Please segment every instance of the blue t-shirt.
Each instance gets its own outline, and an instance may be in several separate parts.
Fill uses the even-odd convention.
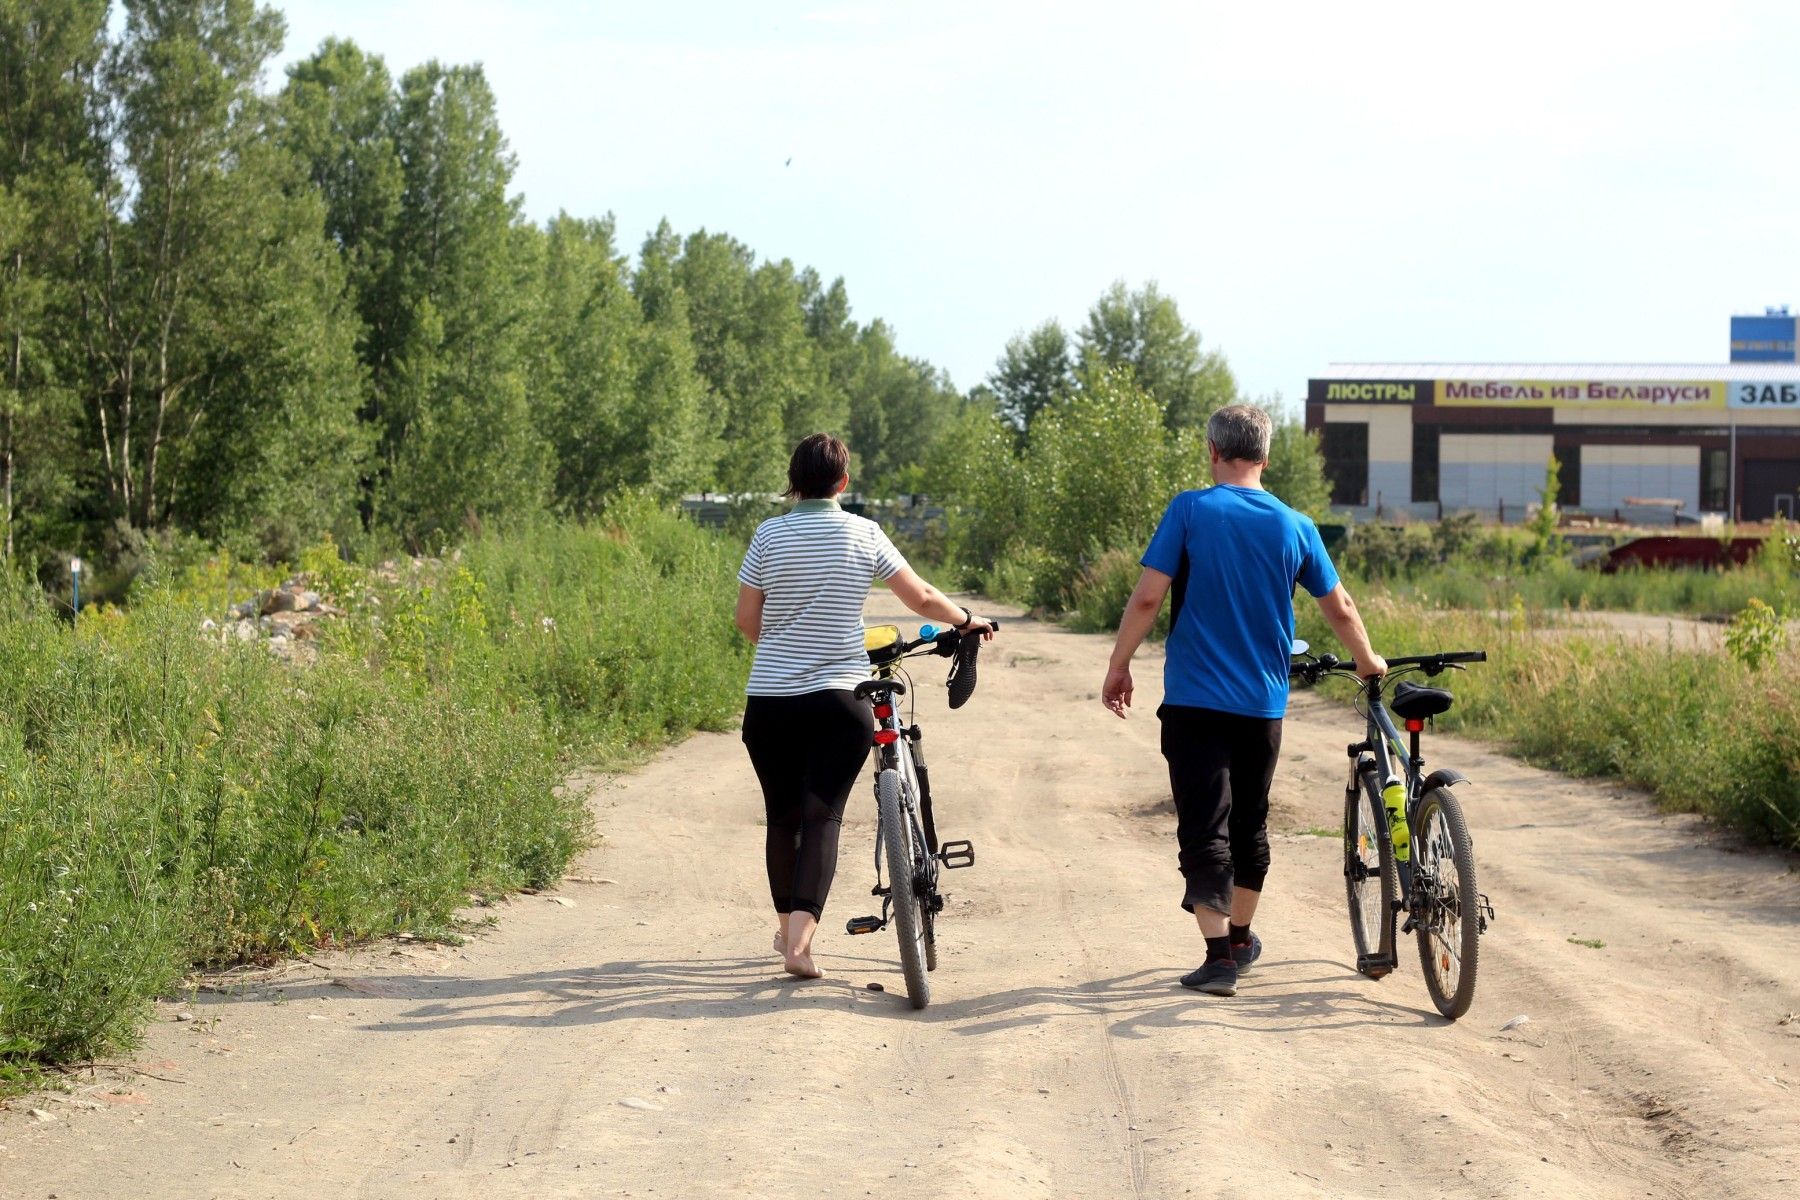
[[[1208,489],[1181,493],[1172,500],[1141,561],[1142,565],[1171,576],[1175,615],[1166,646],[1164,702],[1254,717],[1277,718],[1286,714],[1289,667],[1294,629],[1292,599],[1296,583],[1318,598],[1333,591],[1340,581],[1314,523],[1264,490],[1220,484]]]

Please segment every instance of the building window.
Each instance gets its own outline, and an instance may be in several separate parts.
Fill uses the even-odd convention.
[[[1323,450],[1326,475],[1331,487],[1331,503],[1343,505],[1367,505],[1369,466],[1369,427],[1367,423],[1327,423],[1323,427]]]
[[[1701,453],[1700,506],[1703,511],[1718,512],[1727,512],[1730,506],[1728,494],[1729,480],[1728,450],[1721,449],[1703,449]]]
[[[1559,465],[1559,486],[1556,502],[1559,507],[1567,509],[1580,507],[1581,501],[1581,445],[1568,445],[1559,450],[1556,455]]]
[[[1412,466],[1411,499],[1418,503],[1432,503],[1439,499],[1440,430],[1438,426],[1420,424],[1415,421],[1412,432]]]

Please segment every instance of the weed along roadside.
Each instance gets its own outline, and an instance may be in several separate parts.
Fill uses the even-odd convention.
[[[582,802],[558,786],[575,763],[614,765],[695,728],[724,728],[735,716],[745,659],[726,618],[736,549],[673,514],[624,503],[607,524],[540,526],[475,539],[454,559],[386,575],[345,565],[329,552],[306,555],[309,582],[345,615],[312,628],[313,662],[270,653],[267,638],[222,637],[202,625],[223,616],[218,563],[144,590],[127,609],[90,610],[71,628],[25,585],[13,583],[0,612],[0,675],[9,685],[0,738],[0,1081],[29,1082],[36,1065],[84,1060],[131,1044],[152,998],[169,992],[188,971],[396,934],[452,937],[456,911],[472,897],[554,882],[592,833]]]

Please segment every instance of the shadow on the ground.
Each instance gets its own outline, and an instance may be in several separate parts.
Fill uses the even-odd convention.
[[[1246,976],[1235,998],[1204,997],[1177,985],[1182,968],[1145,970],[1089,982],[1034,984],[978,996],[952,997],[949,977],[934,977],[940,998],[924,1011],[914,1011],[895,990],[873,991],[853,980],[860,962],[892,974],[892,961],[821,955],[827,979],[803,982],[780,975],[763,959],[617,961],[584,968],[475,979],[437,976],[368,976],[361,979],[375,994],[406,994],[429,999],[395,1018],[363,1026],[377,1032],[404,1032],[486,1025],[529,1027],[598,1024],[621,1020],[714,1020],[757,1016],[773,1009],[811,1008],[853,1012],[859,1016],[947,1026],[954,1034],[973,1036],[1076,1017],[1105,1018],[1115,1036],[1138,1038],[1155,1030],[1205,1026],[1274,1033],[1395,1024],[1443,1025],[1436,1013],[1383,1001],[1370,994],[1377,985],[1361,979],[1341,963],[1313,960],[1266,965]]]

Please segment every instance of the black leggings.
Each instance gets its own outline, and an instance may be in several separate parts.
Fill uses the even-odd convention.
[[[777,914],[804,910],[819,918],[835,873],[841,823],[847,799],[872,747],[874,725],[870,706],[847,690],[826,690],[788,697],[750,696],[743,724],[743,738],[763,791],[767,816],[766,856],[771,896]]]
[[[1179,864],[1186,886],[1181,906],[1191,912],[1197,906],[1229,914],[1233,886],[1261,892],[1271,862],[1266,829],[1269,793],[1281,743],[1282,719],[1267,719],[1166,704],[1159,709],[1162,751],[1167,762],[1178,819]]]

